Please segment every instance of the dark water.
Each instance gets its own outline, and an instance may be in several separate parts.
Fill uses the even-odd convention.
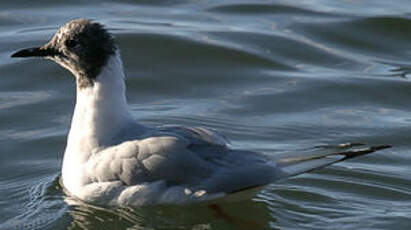
[[[411,3],[405,0],[389,1],[382,0],[242,1],[167,1],[68,1],[64,4],[49,0],[43,1],[16,1],[0,2],[0,229],[274,229],[408,229],[411,222],[411,81]],[[217,129],[227,136],[235,147],[263,151],[269,154],[302,151],[316,151],[315,146],[336,144],[350,141],[371,144],[392,144],[393,148],[300,176],[265,188],[252,201],[223,205],[222,210],[231,218],[223,218],[204,206],[178,207],[104,208],[68,203],[58,182],[62,157],[74,102],[75,89],[73,79],[68,72],[47,61],[9,59],[10,54],[20,48],[42,44],[65,22],[76,17],[92,18],[107,25],[116,36],[122,52],[127,76],[128,96],[135,118],[146,124],[178,124],[207,126]]]

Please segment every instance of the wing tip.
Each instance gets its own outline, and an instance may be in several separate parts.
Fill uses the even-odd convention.
[[[379,146],[374,146],[363,148],[355,149],[343,152],[336,153],[336,155],[342,155],[346,156],[341,160],[344,160],[352,158],[363,155],[369,154],[374,152],[393,147],[390,145],[377,145]]]

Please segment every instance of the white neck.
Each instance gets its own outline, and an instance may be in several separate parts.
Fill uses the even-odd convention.
[[[67,143],[66,154],[70,153],[81,154],[83,159],[88,157],[95,150],[103,146],[109,145],[114,135],[127,125],[133,122],[132,118],[127,108],[127,104],[125,94],[125,88],[123,67],[120,55],[118,52],[108,59],[107,65],[101,70],[101,72],[97,77],[93,85],[83,88],[77,86],[77,92],[76,103]]]

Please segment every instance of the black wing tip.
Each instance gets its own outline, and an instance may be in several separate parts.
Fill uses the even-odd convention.
[[[390,148],[393,146],[391,145],[379,145],[381,146],[376,146],[370,147],[376,151],[379,150]]]
[[[371,146],[371,147],[355,149],[348,151],[338,153],[338,155],[342,155],[346,156],[342,159],[344,160],[352,158],[363,155],[369,154],[374,152],[393,147],[390,145],[380,145],[378,146]]]

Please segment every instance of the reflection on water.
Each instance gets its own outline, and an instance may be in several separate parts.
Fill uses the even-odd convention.
[[[409,44],[411,37],[410,4],[405,0],[328,1],[324,0],[302,1],[192,1],[186,0],[136,1],[72,1],[66,3],[47,0],[34,3],[23,0],[0,2],[0,198],[0,229],[274,229],[391,229],[407,229],[411,214],[410,149],[411,125],[409,99],[411,90],[409,80],[411,53]],[[124,208],[97,207],[69,201],[58,183],[61,161],[74,102],[74,82],[69,73],[51,63],[38,60],[11,60],[9,55],[17,49],[42,44],[65,22],[75,17],[89,17],[106,24],[115,35],[121,49],[127,76],[128,98],[134,117],[148,125],[175,124],[207,126],[218,130],[230,139],[233,147],[253,149],[270,154],[317,151],[316,147],[348,142],[375,144],[391,144],[393,148],[268,186],[251,201],[222,205],[217,207],[207,205]]]
[[[200,204],[185,206],[154,206],[127,208],[107,208],[89,205],[78,201],[66,198],[66,202],[70,205],[68,213],[72,219],[68,229],[123,229],[127,228],[132,229],[171,229],[175,228],[190,229],[211,229],[223,227],[227,228],[244,229],[265,229],[269,228],[268,224],[271,219],[266,205],[261,202],[253,202],[251,201],[239,203],[211,204]]]

